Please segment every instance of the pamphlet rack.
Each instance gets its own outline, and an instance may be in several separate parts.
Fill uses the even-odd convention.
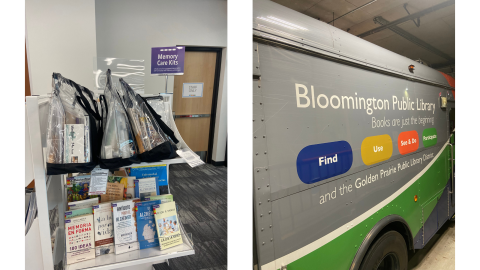
[[[38,209],[38,230],[33,232],[39,234],[40,243],[42,263],[37,269],[54,270],[54,265],[63,265],[63,269],[73,270],[80,269],[120,269],[134,266],[136,270],[147,269],[152,269],[152,264],[160,263],[172,258],[193,255],[194,251],[191,235],[185,232],[182,225],[180,227],[184,244],[161,251],[159,247],[133,251],[117,255],[113,254],[103,255],[87,261],[66,265],[65,256],[64,213],[67,205],[66,182],[66,175],[46,176],[46,133],[49,109],[49,94],[41,96],[26,96],[26,110],[31,151],[31,158],[33,165],[33,170]],[[169,106],[169,119],[176,137],[180,142],[181,148],[188,148],[177,130],[171,113],[172,99],[172,94],[161,94],[164,98],[165,105]],[[55,234],[55,243],[52,251],[51,234],[49,216],[49,211],[58,206],[58,228]],[[167,178],[170,164],[177,164],[186,162],[182,157],[172,159],[154,163],[144,163],[130,165],[135,166],[157,165],[165,164],[167,168]]]

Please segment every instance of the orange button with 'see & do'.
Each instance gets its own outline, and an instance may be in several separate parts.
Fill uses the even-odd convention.
[[[398,148],[401,155],[403,155],[414,152],[418,149],[419,145],[418,133],[414,130],[410,130],[412,131],[406,131],[399,134],[398,139]]]

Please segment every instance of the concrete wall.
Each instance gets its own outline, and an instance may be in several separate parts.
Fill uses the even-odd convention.
[[[165,92],[165,76],[150,76],[151,52],[152,47],[172,46],[177,45],[214,47],[227,48],[227,1],[219,0],[186,0],[178,1],[156,0],[141,0],[137,1],[121,0],[97,0],[95,4],[96,16],[96,30],[97,52],[98,57],[107,57],[145,60],[146,73],[145,80],[145,94],[156,94]],[[214,145],[212,153],[213,160],[219,162],[224,160],[226,142],[227,112],[226,98],[227,94],[226,73],[226,50],[224,49],[222,56],[222,65],[217,106],[216,127],[214,134]],[[174,79],[171,75],[168,80],[167,92],[173,93]]]
[[[26,18],[26,38],[31,90],[31,95],[39,95],[51,93],[51,77],[53,72],[58,72],[70,79],[88,88],[93,90],[93,59],[96,55],[95,12],[95,0],[77,0],[73,1],[51,0],[26,0],[25,6]]]

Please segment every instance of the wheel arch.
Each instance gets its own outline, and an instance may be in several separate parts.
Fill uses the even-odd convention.
[[[411,250],[414,248],[413,241],[413,237],[412,233],[408,224],[401,216],[397,215],[390,215],[377,222],[375,225],[366,236],[355,256],[349,269],[352,270],[358,270],[370,246],[383,234],[388,231],[394,230],[400,233],[403,237],[409,250]]]

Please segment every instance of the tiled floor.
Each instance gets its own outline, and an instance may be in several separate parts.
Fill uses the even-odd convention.
[[[220,270],[227,269],[227,168],[222,166],[217,167],[207,164],[192,169],[186,164],[170,165],[170,191],[179,207],[179,213],[180,219],[187,233],[192,233],[195,255],[178,258],[169,260],[169,266],[162,264],[154,265],[155,269],[162,270]]]
[[[433,237],[426,246],[426,247],[421,250],[417,250],[414,255],[410,253],[408,269],[411,270],[435,270],[439,269],[446,270],[451,270],[455,269],[455,221],[447,221],[437,233]]]

